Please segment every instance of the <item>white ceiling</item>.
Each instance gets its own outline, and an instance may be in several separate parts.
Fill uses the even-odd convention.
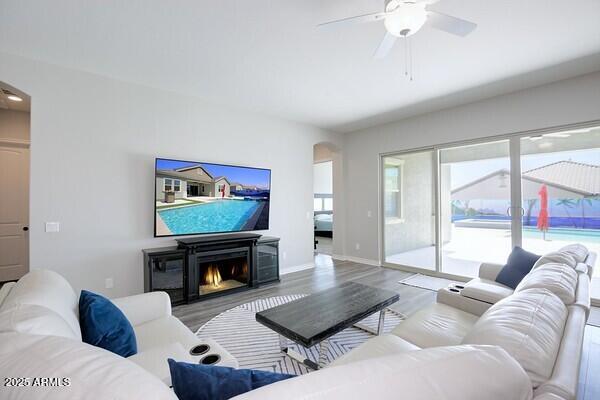
[[[398,45],[385,60],[374,60],[371,55],[385,32],[382,24],[356,25],[329,31],[316,29],[315,25],[325,21],[382,9],[384,0],[127,0],[57,0],[40,2],[36,0],[3,0],[0,4],[0,50],[145,85],[196,96],[214,103],[254,111],[339,131],[349,131],[389,121],[413,114],[425,112],[574,76],[600,69],[600,0],[442,0],[431,8],[479,23],[477,30],[465,39],[427,28],[412,36],[415,81],[409,82],[403,74],[403,49]]]

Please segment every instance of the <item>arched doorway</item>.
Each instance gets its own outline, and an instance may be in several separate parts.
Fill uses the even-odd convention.
[[[5,83],[0,81],[0,168],[3,172],[0,176],[0,187],[2,187],[2,199],[0,203],[0,283],[17,280],[29,271],[29,179],[30,157],[29,151],[30,145],[30,97],[23,92]]]
[[[342,197],[337,195],[341,193],[342,175],[341,165],[342,161],[341,149],[334,144],[327,142],[322,142],[314,145],[313,152],[313,181],[314,237],[315,262],[317,266],[331,263],[333,258],[343,258],[342,239],[342,234],[341,224],[343,220],[343,206]]]

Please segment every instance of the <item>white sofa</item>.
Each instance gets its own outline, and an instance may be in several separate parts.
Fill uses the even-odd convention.
[[[91,384],[93,376],[98,379],[99,386],[105,378],[109,383],[127,371],[136,379],[146,378],[155,385],[150,385],[151,390],[144,385],[129,385],[128,398],[162,398],[158,394],[173,398],[173,392],[169,390],[170,374],[166,360],[170,357],[179,361],[198,362],[200,357],[190,355],[189,350],[201,342],[179,319],[171,315],[170,297],[164,292],[154,292],[112,300],[130,320],[136,334],[138,353],[126,359],[99,348],[82,343],[78,317],[78,296],[64,278],[55,272],[46,270],[33,270],[17,282],[8,283],[0,288],[0,340],[2,344],[0,366],[3,376],[29,377],[34,376],[56,376],[56,372],[47,367],[51,365],[76,381],[83,378],[80,371],[86,370],[86,364],[91,362],[106,367],[114,362],[115,369],[107,368],[108,375],[104,376],[95,370],[94,374],[84,379]],[[11,394],[19,392],[17,387]]]
[[[274,384],[237,396],[235,400],[333,399],[346,400],[373,398],[388,400],[398,399],[491,400],[575,400],[584,328],[589,308],[589,291],[583,280],[589,281],[589,266],[575,265],[570,272],[556,266],[536,268],[525,280],[530,281],[493,304],[468,298],[458,293],[445,294],[443,290],[438,293],[438,302],[416,313],[398,325],[390,334],[374,337],[336,360],[325,369]],[[77,296],[63,278],[48,271],[34,271],[15,284],[6,285],[0,289],[0,370],[2,377],[68,377],[72,381],[70,387],[0,387],[0,399],[176,399],[168,385],[167,356],[186,361],[187,351],[198,339],[172,314],[166,294],[154,293],[114,300],[131,321],[137,336],[139,354],[127,359],[81,342],[77,314]],[[558,271],[564,285],[549,285],[558,295],[541,285],[552,271]],[[489,277],[490,266],[483,266],[480,274]],[[592,255],[586,255],[585,261],[590,262]]]
[[[419,311],[400,323],[391,333],[372,338],[336,360],[326,368],[294,380],[280,382],[238,397],[235,400],[316,399],[360,399],[369,398],[398,399],[403,394],[412,399],[510,399],[533,398],[537,400],[576,400],[584,331],[590,304],[589,282],[595,256],[586,251],[576,262],[569,265],[557,264],[558,258],[553,254],[546,255],[515,290],[499,286],[493,281],[502,266],[482,265],[479,278],[473,284],[482,282],[491,286],[490,293],[485,293],[483,284],[479,289],[484,298],[491,299],[501,287],[503,296],[488,302],[463,296],[461,292],[439,291],[437,303]],[[451,348],[467,352],[482,351],[496,363],[493,369],[485,362],[470,360],[464,363],[453,357],[446,357]],[[443,355],[438,364],[431,360]],[[302,390],[303,396],[294,395]],[[503,353],[496,353],[500,347]]]

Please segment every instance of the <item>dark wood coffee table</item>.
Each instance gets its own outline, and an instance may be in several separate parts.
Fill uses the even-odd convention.
[[[382,334],[386,308],[399,299],[399,294],[391,291],[379,289],[353,282],[347,282],[338,286],[312,294],[297,300],[256,313],[256,321],[276,332],[280,335],[281,351],[312,369],[317,369],[325,364],[329,337],[353,325],[374,334]],[[288,347],[288,339],[307,348],[320,344],[318,363],[305,358]],[[381,310],[377,332],[357,322]]]

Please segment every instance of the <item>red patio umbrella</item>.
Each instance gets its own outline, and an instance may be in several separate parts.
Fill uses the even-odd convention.
[[[545,184],[541,186],[539,193],[540,199],[540,210],[538,215],[537,224],[537,228],[543,232],[543,237],[545,241],[545,234],[549,227],[548,202],[548,192]]]

